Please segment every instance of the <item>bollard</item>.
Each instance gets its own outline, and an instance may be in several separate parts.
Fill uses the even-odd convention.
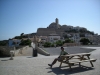
[[[13,52],[10,52],[11,56],[10,60],[13,60]]]
[[[37,49],[33,49],[33,57],[37,57],[38,56],[37,51]]]

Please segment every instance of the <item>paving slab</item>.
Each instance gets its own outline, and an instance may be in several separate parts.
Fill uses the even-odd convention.
[[[14,57],[14,60],[9,60],[9,58],[0,58],[0,75],[100,75],[100,47],[86,47],[84,48],[89,48],[96,49],[95,51],[91,52],[92,55],[91,56],[92,58],[96,58],[97,60],[98,61],[94,62],[94,67],[92,68],[90,63],[88,62],[82,63],[82,67],[80,69],[77,65],[72,67],[73,69],[73,71],[70,71],[66,64],[62,64],[62,66],[63,67],[59,68],[60,63],[58,62],[52,67],[54,68],[50,68],[48,65],[48,63],[51,63],[54,59],[54,58],[58,57],[58,55],[48,56],[44,56],[39,54],[38,57],[26,56],[18,56]]]

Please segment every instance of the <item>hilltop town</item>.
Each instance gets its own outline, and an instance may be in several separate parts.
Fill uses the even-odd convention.
[[[14,74],[24,75],[26,74],[41,75],[49,75],[62,74],[60,75],[67,74],[79,74],[81,73],[82,75],[86,74],[91,75],[100,75],[100,68],[98,64],[100,63],[100,44],[100,35],[96,34],[95,33],[90,31],[85,28],[81,27],[76,27],[65,25],[61,25],[58,23],[58,19],[56,18],[55,22],[51,23],[47,28],[38,28],[36,33],[27,34],[21,33],[20,36],[16,36],[13,38],[8,40],[8,46],[0,46],[0,67],[4,67],[2,68],[0,68],[0,73],[3,75],[5,75],[10,74],[8,75]],[[59,61],[59,63],[56,63],[53,67],[49,67],[47,64],[52,62],[55,58],[57,58],[60,52],[62,53],[59,46],[62,46],[63,44],[64,51],[68,52],[68,58],[70,59],[66,59],[67,57],[67,55],[66,54],[64,60]],[[83,43],[81,43],[82,39],[84,39],[88,39],[86,43],[88,46],[89,47],[83,46],[82,45]],[[30,47],[30,42],[32,45],[32,42],[36,43],[34,47]],[[52,45],[56,43],[57,46],[58,44],[58,47]],[[42,45],[43,46],[38,46],[38,44]],[[88,45],[90,43],[94,45]],[[85,63],[85,62],[89,62],[90,63]],[[5,44],[3,43],[2,43],[3,45]],[[65,55],[61,56],[64,57],[64,56]],[[64,63],[64,64],[61,63],[65,62]],[[95,64],[92,63],[96,62],[95,63]],[[63,42],[62,44],[60,43]],[[92,58],[89,57],[91,56]],[[85,41],[87,40],[83,40]],[[44,45],[44,49],[43,47]],[[60,64],[60,68],[59,66]],[[8,69],[9,67],[9,71]],[[48,47],[50,48],[47,48]],[[4,58],[5,57],[7,58]],[[86,58],[87,57],[89,58]]]
[[[86,38],[90,40],[92,42],[94,43],[92,44],[99,44],[100,42],[100,38],[99,40],[100,36],[100,35],[96,34],[93,32],[86,29],[87,28],[76,26],[78,27],[74,27],[70,25],[61,25],[60,26],[59,21],[56,17],[55,22],[51,23],[47,28],[38,28],[37,30],[37,34],[36,32],[37,36],[39,36],[42,40],[52,42],[56,40],[63,40],[67,38],[69,38],[74,41],[74,42],[79,43],[81,38]],[[30,34],[29,36],[31,36]]]
[[[100,44],[100,35],[96,34],[92,31],[90,31],[83,27],[79,27],[79,26],[74,27],[70,25],[60,25],[59,23],[59,19],[57,18],[56,17],[55,22],[50,23],[47,28],[38,28],[36,33],[25,34],[23,33],[19,36],[14,36],[16,37],[12,38],[12,41],[10,38],[9,44],[10,46],[12,42],[15,41],[19,42],[20,44],[21,39],[26,40],[27,39],[31,39],[29,40],[34,41],[34,36],[36,36],[36,37],[39,41],[38,42],[40,42],[40,41],[43,42],[49,42],[53,43],[59,40],[62,40],[63,41],[67,38],[72,40],[73,42],[74,40],[74,43],[80,44],[80,40],[83,38],[85,38],[90,39],[88,40],[92,42],[92,44]],[[22,36],[22,38],[19,37]]]

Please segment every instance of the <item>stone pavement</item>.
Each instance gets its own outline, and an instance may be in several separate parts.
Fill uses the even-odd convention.
[[[14,57],[14,60],[9,60],[9,58],[0,58],[0,75],[100,75],[100,63],[99,65],[100,61],[100,47],[86,47],[89,48],[98,49],[90,53],[93,55],[90,57],[98,59],[96,60],[98,61],[94,62],[94,66],[92,69],[90,63],[88,62],[82,63],[83,67],[81,68],[80,68],[77,66],[72,67],[73,69],[73,71],[69,71],[69,69],[70,68],[66,67],[66,64],[62,64],[63,67],[61,68],[58,67],[60,63],[58,62],[54,65],[52,69],[48,66],[48,63],[50,63],[58,56],[48,56],[38,55],[38,57],[26,56],[18,56]]]

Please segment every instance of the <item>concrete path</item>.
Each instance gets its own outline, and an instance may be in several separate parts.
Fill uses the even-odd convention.
[[[94,62],[94,68],[91,68],[91,66],[89,62],[83,63],[82,62],[83,67],[81,68],[77,67],[79,66],[72,67],[73,69],[73,71],[69,71],[69,69],[70,68],[66,67],[66,64],[62,64],[63,67],[61,68],[58,67],[60,63],[58,62],[54,65],[52,69],[48,66],[48,63],[51,63],[54,59],[55,57],[56,59],[57,55],[53,56],[46,56],[38,55],[38,57],[26,56],[20,56],[14,57],[14,60],[9,60],[9,58],[0,58],[0,75],[100,75],[100,47],[87,47],[89,48],[96,49],[95,51],[91,52],[92,54],[92,56],[90,57],[98,59],[96,60],[98,61]]]

